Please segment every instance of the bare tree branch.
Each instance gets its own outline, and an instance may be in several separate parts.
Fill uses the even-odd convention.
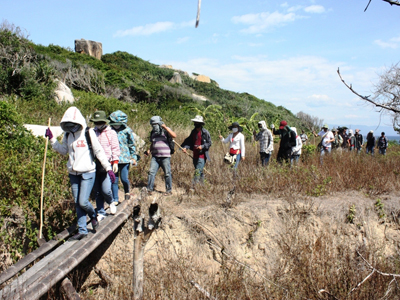
[[[399,1],[389,0],[382,0],[385,2],[390,3],[388,4],[393,5],[400,6],[400,2]]]
[[[341,80],[348,89],[353,93],[362,99],[372,104],[377,107],[385,109],[391,111],[395,113],[400,113],[400,110],[393,107],[378,103],[377,102],[370,99],[368,98],[371,96],[363,96],[358,93],[353,89],[351,84],[349,85],[345,82],[340,73],[339,68],[338,68],[337,72]]]

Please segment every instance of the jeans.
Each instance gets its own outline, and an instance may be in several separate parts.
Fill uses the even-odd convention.
[[[322,147],[321,150],[321,154],[320,152],[321,156],[325,155],[325,153],[328,153],[328,155],[331,151],[331,147]]]
[[[111,180],[108,174],[109,173],[100,172],[96,172],[96,178],[95,183],[93,189],[96,201],[96,209],[97,213],[102,215],[106,215],[106,212],[104,208],[104,201],[106,201],[110,205],[113,201],[113,194],[111,188]]]
[[[270,153],[262,152],[260,152],[260,157],[262,166],[268,166],[271,155]]]
[[[290,162],[292,163],[290,164],[297,163],[298,163],[300,155],[292,155],[291,158]]]
[[[237,154],[236,158],[236,162],[234,167],[232,168],[236,170],[238,168],[241,158],[241,154],[239,154],[241,153]]]
[[[91,219],[96,217],[96,213],[92,205],[89,200],[89,198],[96,176],[96,172],[90,173],[84,173],[80,175],[75,175],[69,174],[71,185],[72,193],[74,198],[77,215],[78,222],[78,232],[81,234],[87,234],[88,232],[86,225],[86,214],[88,214]]]
[[[374,155],[374,146],[368,146],[370,147],[366,147],[366,154],[371,153],[371,155]]]
[[[383,155],[386,155],[386,148],[379,148],[379,153]]]
[[[203,183],[204,181],[204,175],[203,171],[205,164],[205,159],[203,158],[193,158],[193,164],[195,168],[195,172],[193,180],[194,185],[195,184],[199,182]]]
[[[119,178],[121,178],[121,181],[123,185],[124,191],[125,194],[130,192],[130,184],[128,176],[129,172],[129,168],[130,164],[126,163],[127,164],[118,164],[118,173],[114,175],[116,175],[116,177],[115,181],[112,185],[112,190],[114,202],[119,202],[119,198],[118,193],[119,187],[118,189]]]
[[[147,190],[149,191],[153,191],[155,178],[157,172],[160,167],[163,169],[164,173],[166,192],[171,192],[172,188],[172,179],[170,161],[170,157],[155,157],[153,156],[151,160],[150,167],[150,169],[148,173],[148,179]]]

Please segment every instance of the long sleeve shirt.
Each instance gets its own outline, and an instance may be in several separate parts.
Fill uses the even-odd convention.
[[[241,156],[244,157],[245,157],[245,138],[243,134],[239,132],[235,137],[233,137],[233,133],[229,134],[227,138],[223,139],[222,137],[221,141],[224,143],[230,143],[230,148],[236,150],[240,150]]]

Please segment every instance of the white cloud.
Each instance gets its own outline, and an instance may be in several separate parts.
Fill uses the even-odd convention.
[[[231,19],[236,24],[240,24],[249,25],[249,27],[245,29],[241,30],[241,32],[250,33],[252,34],[266,31],[275,27],[283,26],[289,23],[293,22],[297,19],[303,18],[303,17],[294,13],[289,13],[283,14],[276,11],[272,13],[268,12],[264,12],[255,14],[248,14],[240,16],[236,16]]]
[[[193,21],[183,22],[178,24],[171,22],[158,22],[141,26],[134,27],[130,29],[124,30],[118,30],[114,35],[114,37],[137,36],[144,36],[151,35],[157,33],[163,32],[190,26],[194,26],[194,19]]]
[[[387,42],[385,42],[379,39],[374,41],[374,43],[382,48],[386,48],[397,49],[399,45],[400,39],[400,37],[394,37],[396,38],[392,38]]]
[[[180,61],[169,62],[177,69],[204,74],[217,81],[221,88],[239,92],[247,92],[257,97],[285,107],[294,113],[302,111],[337,124],[346,124],[355,118],[344,117],[345,113],[350,114],[354,112],[360,116],[360,124],[367,124],[376,118],[376,113],[365,107],[364,103],[353,95],[343,84],[337,74],[337,68],[340,67],[341,73],[346,82],[351,83],[361,93],[370,94],[371,82],[375,81],[376,70],[370,69],[356,69],[337,61],[330,61],[320,56],[300,56],[274,60],[265,56],[233,56],[230,63],[222,63],[216,59],[201,58],[184,62]]]
[[[304,10],[305,12],[310,13],[323,13],[325,12],[325,8],[323,6],[319,5],[310,5],[312,6],[305,7]]]
[[[300,5],[296,5],[298,6],[293,6],[288,8],[287,11],[290,12],[294,12],[302,9],[304,7]]]

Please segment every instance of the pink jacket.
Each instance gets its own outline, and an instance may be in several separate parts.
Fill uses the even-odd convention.
[[[94,130],[98,139],[100,143],[103,148],[108,160],[111,162],[115,162],[118,163],[119,158],[120,154],[120,150],[118,138],[117,133],[113,130],[112,130],[110,126],[108,126],[101,132],[95,128]]]

